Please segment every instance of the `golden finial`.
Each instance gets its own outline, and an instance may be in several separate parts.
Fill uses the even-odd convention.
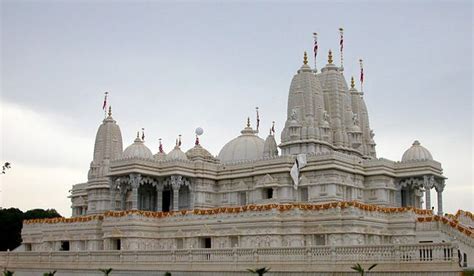
[[[250,127],[250,119],[248,116],[247,121],[247,127]]]
[[[112,116],[112,111],[111,106],[109,106],[108,115],[108,116]]]
[[[304,58],[303,63],[306,65],[308,62],[307,53],[305,50],[304,54]]]
[[[328,59],[328,63],[331,64],[333,63],[333,59],[332,52],[333,51],[329,50]]]
[[[353,75],[351,78],[351,88],[355,88],[355,81]]]

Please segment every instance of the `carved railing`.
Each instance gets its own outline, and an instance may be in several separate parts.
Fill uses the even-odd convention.
[[[312,264],[352,264],[357,262],[364,263],[430,264],[457,263],[456,246],[450,243],[433,243],[429,244],[389,245],[359,246],[335,246],[297,247],[254,248],[202,249],[191,249],[148,251],[81,251],[73,252],[69,251],[43,252],[0,252],[0,267],[22,268],[29,267],[78,268],[87,269],[104,266],[115,267],[135,265],[149,268],[161,265],[177,265],[181,267],[196,264],[206,264],[211,266],[228,265],[277,264],[283,265]]]

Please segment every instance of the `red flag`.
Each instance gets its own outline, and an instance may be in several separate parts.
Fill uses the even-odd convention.
[[[163,150],[162,142],[161,141],[161,137],[159,140],[159,152],[161,153],[165,152]]]
[[[364,79],[364,75],[363,64],[363,60],[361,59],[359,60],[360,64],[360,82],[363,83]]]
[[[259,125],[260,121],[258,107],[256,107],[256,112],[257,120],[257,124],[256,129],[258,133],[259,127]]]
[[[108,92],[105,92],[104,100],[103,105],[103,110],[105,111],[107,103]]]
[[[340,34],[340,50],[342,53],[343,49],[343,28],[339,28]]]
[[[316,59],[318,50],[318,44],[317,37],[317,33],[313,33],[314,39],[314,46],[313,50],[314,54],[314,58]]]

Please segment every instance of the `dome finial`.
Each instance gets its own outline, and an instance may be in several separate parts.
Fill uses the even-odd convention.
[[[136,137],[138,140],[139,136],[139,131],[137,131],[137,137]]]
[[[351,79],[351,88],[355,88],[355,83],[354,76],[352,76]]]
[[[304,57],[303,62],[306,66],[308,62],[307,52],[305,51],[304,51]]]
[[[247,121],[247,127],[250,127],[250,119],[248,116]]]
[[[332,52],[333,51],[329,50],[328,57],[328,63],[331,64],[333,63],[333,59]]]
[[[110,105],[108,111],[108,116],[111,117],[112,115],[112,109]]]

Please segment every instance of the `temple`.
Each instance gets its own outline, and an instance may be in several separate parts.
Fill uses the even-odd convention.
[[[278,145],[273,126],[264,140],[248,119],[238,136],[223,146],[218,155],[211,154],[196,135],[195,147],[183,152],[180,136],[171,152],[165,153],[161,145],[154,155],[138,132],[131,144],[123,150],[121,131],[110,110],[98,129],[87,182],[74,185],[71,192],[72,218],[65,218],[25,221],[22,232],[23,244],[18,250],[0,256],[0,262],[14,268],[27,268],[33,271],[49,266],[70,273],[81,271],[82,275],[94,275],[92,269],[108,266],[118,271],[128,271],[129,275],[152,275],[150,271],[172,271],[185,275],[198,271],[212,275],[235,275],[249,267],[268,266],[282,275],[302,275],[306,272],[349,274],[351,263],[378,263],[377,271],[410,275],[433,275],[433,270],[442,275],[458,275],[461,267],[474,266],[474,222],[472,213],[464,210],[452,215],[443,213],[443,192],[447,186],[441,165],[417,139],[396,161],[377,157],[374,131],[371,127],[363,92],[356,89],[354,78],[347,84],[342,68],[335,65],[330,51],[327,64],[318,72],[310,67],[305,53],[303,63],[291,80],[288,98],[287,118]]]

